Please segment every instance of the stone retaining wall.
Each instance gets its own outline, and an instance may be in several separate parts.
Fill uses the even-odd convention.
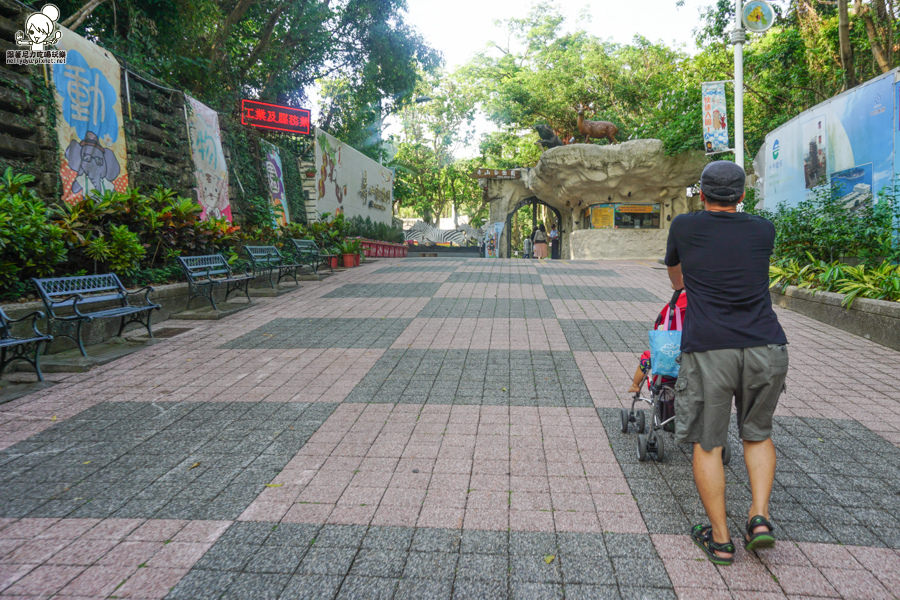
[[[814,292],[789,285],[783,294],[773,290],[771,294],[773,304],[789,309],[896,350],[900,350],[900,302],[896,302],[857,298],[849,310],[842,307],[843,295],[829,292]]]

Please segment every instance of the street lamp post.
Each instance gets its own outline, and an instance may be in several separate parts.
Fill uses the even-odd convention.
[[[731,33],[731,40],[734,46],[734,95],[735,163],[742,168],[744,167],[744,156],[743,147],[744,143],[743,118],[743,47],[746,37],[742,22],[742,0],[735,0],[735,15],[734,28]]]

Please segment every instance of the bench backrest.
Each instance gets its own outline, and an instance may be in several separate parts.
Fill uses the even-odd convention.
[[[74,301],[71,297],[77,294],[82,297],[78,301],[79,308],[91,304],[114,301],[125,302],[126,290],[116,274],[112,273],[80,276],[48,278],[33,278],[32,280],[47,309],[50,316],[54,316],[54,309],[69,307],[73,305]]]
[[[298,252],[306,254],[319,254],[319,248],[314,240],[304,239],[298,239],[292,238],[291,240]]]
[[[219,277],[231,277],[231,270],[227,262],[222,254],[214,254],[212,255],[188,256],[178,256],[177,259],[180,266],[189,280],[208,279]]]
[[[255,268],[256,267],[272,267],[282,265],[282,257],[276,246],[244,246],[244,248]]]

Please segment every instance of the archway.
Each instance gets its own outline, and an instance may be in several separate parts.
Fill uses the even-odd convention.
[[[507,259],[513,257],[513,238],[518,236],[514,236],[514,221],[519,210],[529,205],[532,209],[530,213],[531,221],[529,231],[533,231],[539,222],[538,213],[540,212],[538,204],[554,215],[552,221],[556,223],[560,234],[559,239],[559,248],[562,249],[563,236],[563,232],[562,228],[563,224],[560,211],[533,195],[518,202],[508,214],[506,219],[506,223],[504,229],[506,240],[505,246]],[[516,240],[518,246],[521,244],[521,240]]]

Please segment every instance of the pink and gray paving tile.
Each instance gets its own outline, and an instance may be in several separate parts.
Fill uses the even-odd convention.
[[[175,599],[450,598],[900,598],[900,410],[893,380],[873,365],[900,365],[899,353],[789,311],[777,310],[791,342],[791,372],[776,416],[775,437],[779,462],[771,505],[779,542],[774,549],[750,555],[739,548],[735,566],[717,567],[704,560],[686,532],[704,516],[692,482],[689,452],[667,435],[667,458],[662,462],[638,462],[634,434],[620,433],[618,409],[631,403],[626,391],[651,322],[670,294],[664,270],[650,262],[545,262],[468,259],[384,259],[326,278],[282,297],[257,299],[254,306],[220,322],[171,321],[182,333],[85,374],[58,377],[58,383],[0,407],[0,598],[170,598]],[[731,430],[727,497],[733,536],[739,537],[749,496],[739,440]]]

